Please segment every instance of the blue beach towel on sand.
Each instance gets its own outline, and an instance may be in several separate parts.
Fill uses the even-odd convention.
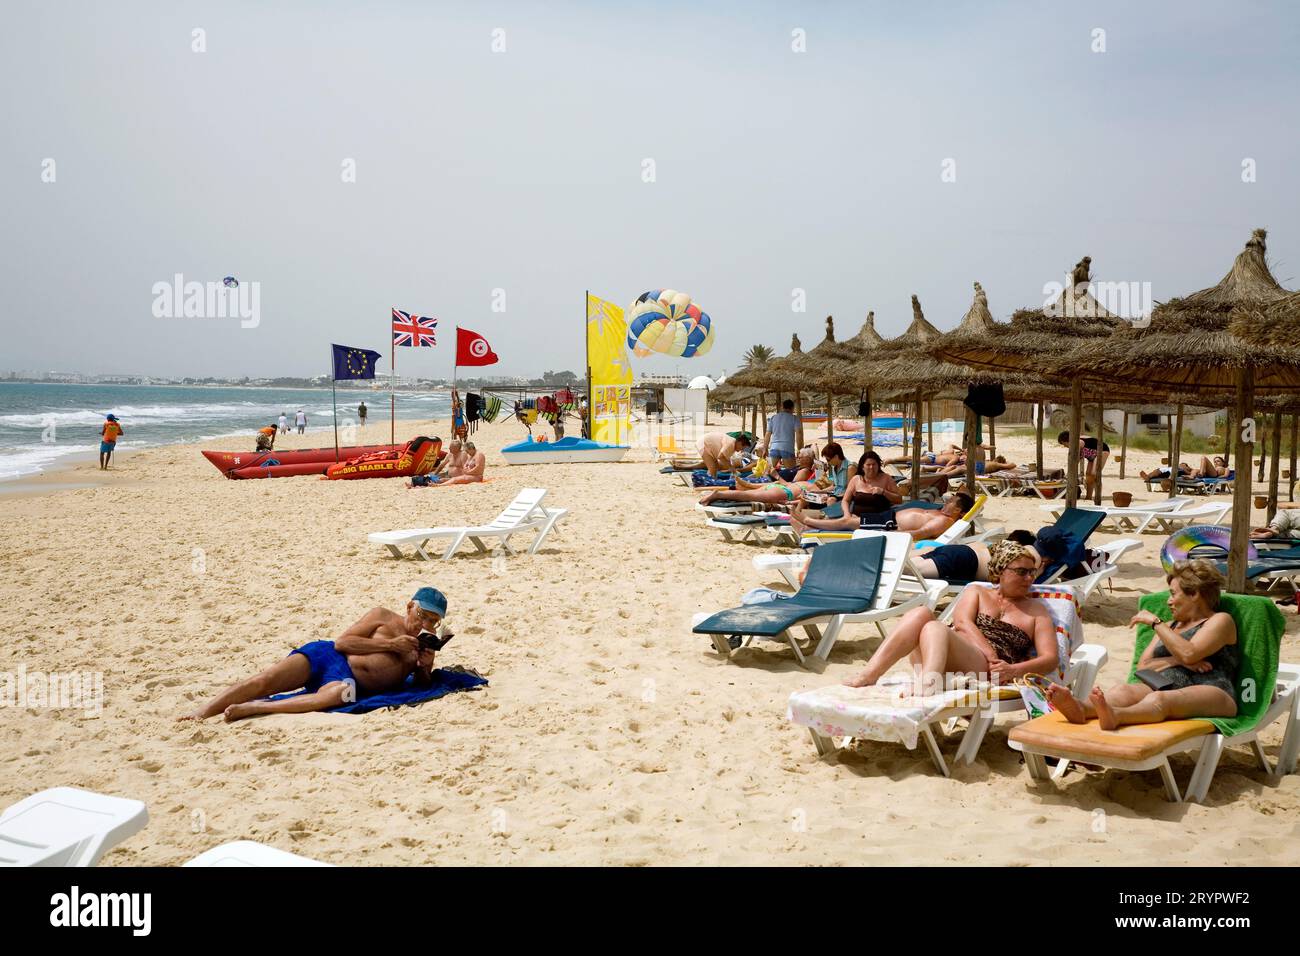
[[[474,674],[461,671],[435,669],[432,673],[432,684],[428,687],[416,687],[413,676],[408,678],[404,688],[398,691],[367,696],[355,702],[331,708],[326,712],[337,713],[360,714],[383,708],[394,708],[405,705],[415,705],[459,691],[469,690],[488,684],[487,679]],[[278,700],[299,696],[307,691],[303,690],[287,694],[276,695],[268,699]]]

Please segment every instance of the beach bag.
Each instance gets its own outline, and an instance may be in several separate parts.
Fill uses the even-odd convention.
[[[963,404],[978,416],[995,418],[1005,413],[1006,407],[1002,384],[980,385],[973,384],[968,386],[968,394]]]
[[[1046,693],[1047,689],[1053,682],[1042,675],[1031,673],[1018,678],[1014,685],[1018,691],[1025,706],[1030,719],[1036,718],[1052,712],[1053,708],[1047,698]]]

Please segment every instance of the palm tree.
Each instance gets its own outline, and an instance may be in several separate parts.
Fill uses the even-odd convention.
[[[752,368],[765,365],[773,358],[775,354],[773,349],[767,346],[761,344],[752,346],[743,356],[746,368]]]

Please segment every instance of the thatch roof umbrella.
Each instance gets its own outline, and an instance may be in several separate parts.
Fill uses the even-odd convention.
[[[1227,274],[1216,286],[1158,305],[1145,327],[1133,326],[1116,333],[1104,349],[1074,349],[1057,366],[1070,374],[1107,383],[1137,381],[1155,394],[1236,392],[1235,481],[1228,585],[1231,591],[1243,591],[1246,581],[1246,556],[1251,500],[1250,471],[1254,439],[1253,407],[1255,390],[1276,393],[1300,393],[1300,356],[1294,348],[1280,349],[1253,344],[1233,334],[1230,328],[1233,319],[1276,306],[1292,295],[1277,283],[1266,263],[1266,230],[1256,229]]]
[[[826,326],[825,336],[820,343],[808,352],[794,353],[786,357],[789,371],[800,376],[802,387],[819,389],[826,392],[827,406],[827,441],[833,440],[833,425],[834,417],[833,398],[835,390],[841,383],[833,356],[839,354],[834,334],[833,316],[828,315],[825,320]]]
[[[777,392],[778,406],[782,392],[793,392],[795,396],[796,414],[799,420],[797,441],[801,448],[803,443],[801,389],[807,385],[802,365],[804,356],[798,334],[793,333],[791,343],[791,352],[761,365],[737,372],[728,379],[729,384]]]
[[[822,342],[818,349],[825,347],[825,355],[820,365],[820,371],[814,380],[830,391],[844,388],[845,383],[852,380],[851,366],[870,354],[886,340],[874,328],[874,311],[869,311],[866,320],[856,335],[847,340]],[[872,420],[870,410],[872,396],[869,388],[859,388],[863,403],[868,407],[864,419],[864,446],[869,449],[872,444]]]
[[[916,376],[916,364],[926,358],[925,345],[943,334],[925,318],[917,295],[912,295],[913,318],[907,329],[898,337],[882,342],[846,369],[848,381],[858,387],[879,393],[902,394],[916,402],[913,430],[913,475],[920,475],[920,449],[922,406],[925,386],[936,384],[923,376]],[[926,371],[930,375],[943,377],[943,370],[935,367],[940,363],[933,363]],[[945,379],[943,384],[938,384],[933,391],[940,391],[946,383]],[[906,425],[906,401],[904,407],[904,429]],[[920,383],[922,388],[915,387],[914,382]]]
[[[977,368],[1012,373],[1017,371],[1043,378],[1053,356],[1062,355],[1073,344],[1098,342],[1125,324],[1098,303],[1088,290],[1091,258],[1086,256],[1073,268],[1070,283],[1053,302],[1043,307],[1021,309],[1013,313],[1010,322],[983,329],[976,327],[955,330],[931,345],[928,352],[936,358]],[[1067,471],[1067,506],[1074,507],[1078,497],[1079,440],[1081,432],[1082,391],[1080,380],[1067,377],[1062,381],[1070,381],[1072,410],[1071,441]]]

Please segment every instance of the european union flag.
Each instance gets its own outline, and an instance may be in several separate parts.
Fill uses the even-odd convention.
[[[333,344],[333,376],[334,380],[359,379],[375,379],[375,364],[381,355],[375,351]]]

